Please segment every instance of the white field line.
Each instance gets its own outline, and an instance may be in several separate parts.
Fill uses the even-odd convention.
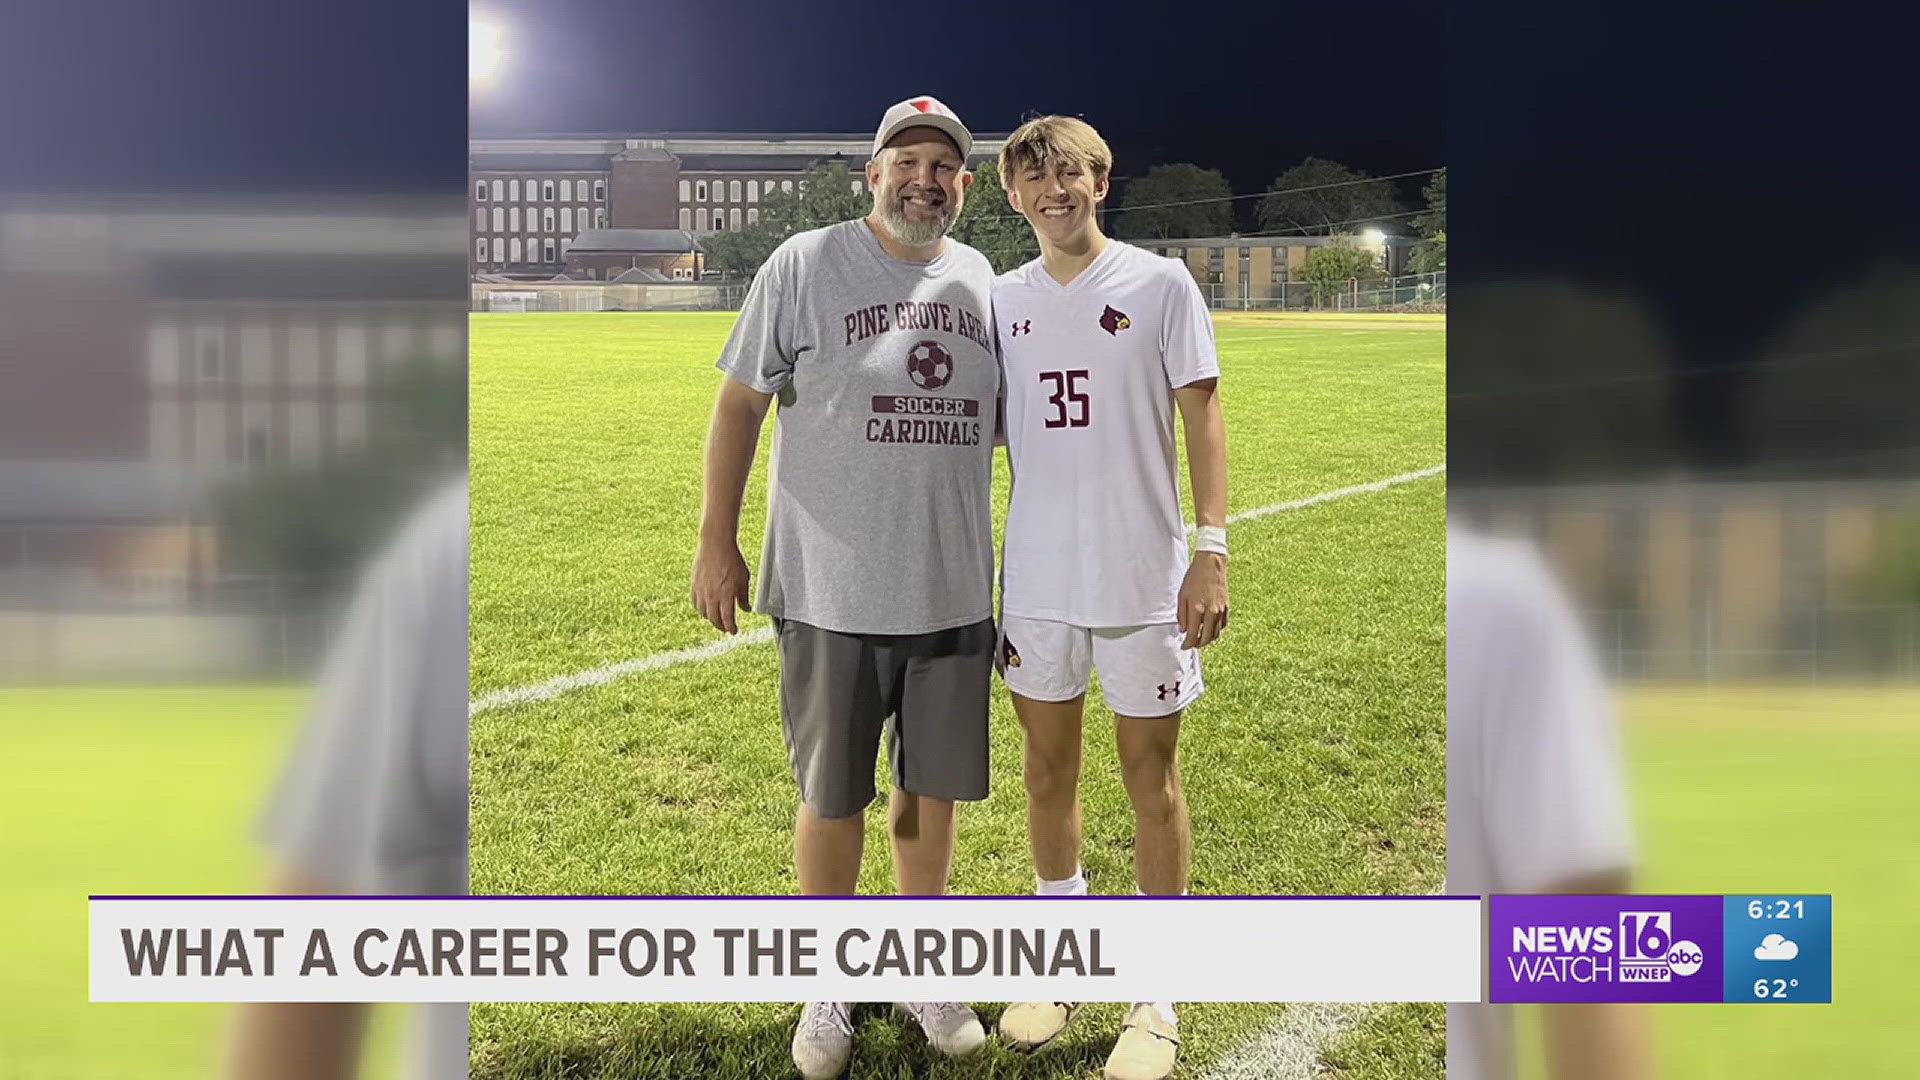
[[[1199,1080],[1318,1080],[1325,1075],[1321,1062],[1323,1053],[1379,1006],[1361,1003],[1301,1003],[1288,1006],[1274,1022],[1199,1074]]]
[[[494,691],[470,702],[469,717],[507,706],[545,700],[579,689],[603,684],[623,677],[712,659],[740,648],[765,643],[774,639],[771,626],[685,648],[648,655],[559,676],[537,683]],[[1280,512],[1301,509],[1339,498],[1381,490],[1445,472],[1445,463],[1429,468],[1254,509],[1228,516],[1229,524],[1259,518]]]
[[[534,684],[494,691],[470,702],[470,716],[506,706],[549,699],[577,689],[599,685],[624,676],[658,670],[681,664],[710,660],[739,648],[773,641],[774,633],[771,625],[710,641],[696,646],[653,654],[556,677]]]

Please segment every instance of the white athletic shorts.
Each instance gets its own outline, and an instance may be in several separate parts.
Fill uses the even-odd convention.
[[[1181,648],[1184,633],[1173,623],[1117,628],[1091,628],[1008,615],[1002,618],[998,666],[1008,689],[1026,698],[1048,702],[1071,700],[1087,691],[1091,671],[1098,670],[1106,705],[1116,714],[1141,718],[1166,716],[1185,708],[1204,691],[1197,650]]]

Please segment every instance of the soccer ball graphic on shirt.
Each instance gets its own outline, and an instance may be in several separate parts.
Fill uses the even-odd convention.
[[[940,390],[952,380],[953,360],[947,349],[937,341],[923,340],[911,347],[907,359],[908,373],[915,385],[925,390]]]

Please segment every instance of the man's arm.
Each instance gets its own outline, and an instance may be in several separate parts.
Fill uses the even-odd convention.
[[[1645,1080],[1652,1076],[1651,1048],[1644,1007],[1627,1003],[1572,1003],[1541,1005],[1542,1041],[1549,1080]],[[1552,893],[1601,895],[1624,894],[1632,889],[1628,872],[1623,870],[1588,874],[1554,884]]]
[[[229,1080],[349,1080],[357,1074],[370,1007],[363,1003],[301,1002],[293,1003],[253,1003],[237,1006],[223,1074]],[[323,895],[335,892],[323,883],[291,871],[274,882],[271,892],[278,895]]]
[[[1175,389],[1175,399],[1181,414],[1197,525],[1224,528],[1226,523],[1227,491],[1226,441],[1218,394],[1218,378],[1208,377]],[[1196,550],[1179,592],[1178,619],[1185,636],[1182,647],[1191,648],[1209,645],[1226,627],[1229,607],[1225,555]]]
[[[705,451],[703,508],[697,553],[692,572],[691,603],[714,627],[732,635],[738,632],[735,610],[751,610],[750,573],[738,545],[738,529],[744,493],[765,415],[770,407],[773,395],[756,391],[733,377],[724,377],[714,409]]]

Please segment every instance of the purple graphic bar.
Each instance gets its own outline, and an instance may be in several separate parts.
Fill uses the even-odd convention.
[[[1718,1002],[1722,1001],[1723,940],[1723,904],[1721,896],[1495,896],[1489,899],[1489,1001],[1497,1003],[1574,1002]]]

